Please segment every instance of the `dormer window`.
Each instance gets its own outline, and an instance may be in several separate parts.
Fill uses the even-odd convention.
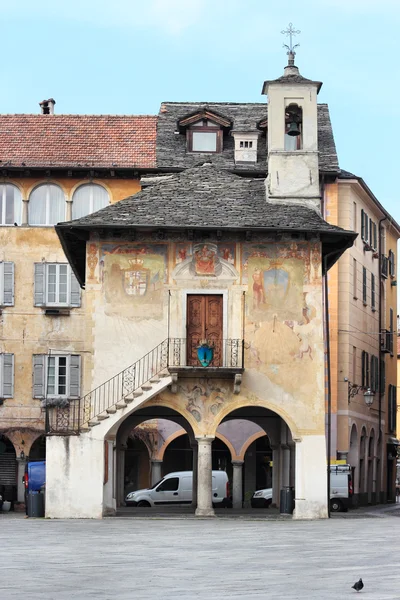
[[[187,138],[188,150],[189,152],[214,153],[218,153],[222,151],[222,131],[219,125],[208,119],[203,119],[190,126],[187,130]]]
[[[227,132],[232,126],[232,121],[223,116],[205,107],[204,108],[182,118],[177,123],[177,132],[181,134],[186,132],[187,147],[187,151],[191,153],[221,153],[223,148],[223,139],[224,131]]]
[[[235,147],[235,151],[234,155],[236,164],[257,163],[257,152],[258,138],[261,132],[257,131],[233,131],[231,135],[234,137]]]

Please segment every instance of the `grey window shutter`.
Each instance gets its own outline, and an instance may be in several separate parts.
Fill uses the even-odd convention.
[[[69,392],[69,398],[80,398],[80,387],[81,369],[80,367],[81,363],[81,359],[80,355],[70,355],[70,369]]]
[[[3,262],[3,288],[4,292],[2,301],[3,305],[10,306],[14,305],[14,262]]]
[[[45,398],[45,373],[46,355],[40,355],[36,354],[38,355],[33,355],[33,398]]]
[[[14,376],[14,355],[6,352],[3,356],[3,383],[2,396],[5,398],[12,398],[14,392],[13,388]]]
[[[46,263],[35,263],[34,268],[34,306],[41,306],[45,305],[45,291]]]
[[[81,292],[79,284],[76,277],[71,268],[70,269],[70,305],[73,307],[79,307],[81,304]]]

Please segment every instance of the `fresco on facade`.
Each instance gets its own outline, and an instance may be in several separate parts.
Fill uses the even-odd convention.
[[[233,265],[235,264],[236,247],[235,243],[215,243],[204,242],[200,243],[177,243],[175,246],[175,261],[177,265],[186,261],[190,263],[190,272],[196,276],[218,276],[222,270],[221,265],[221,260]]]
[[[100,249],[100,265],[101,271],[100,275],[106,302],[106,314],[113,314],[137,319],[144,318],[163,319],[163,289],[167,274],[167,244],[123,244],[103,243]]]
[[[320,287],[315,287],[316,282],[320,283],[320,246],[304,242],[299,243],[257,244],[244,244],[242,252],[242,281],[248,283],[246,306],[246,364],[267,375],[270,382],[277,385],[294,396],[299,394],[298,381],[302,381],[302,395],[315,397],[315,360],[321,357],[316,355],[317,351],[314,341],[321,336],[322,319],[320,312]]]

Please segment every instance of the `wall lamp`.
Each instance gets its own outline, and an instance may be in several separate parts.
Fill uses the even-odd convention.
[[[344,378],[344,381],[348,383],[348,403],[350,403],[351,399],[355,397],[360,391],[365,389],[365,386],[355,384],[350,382],[348,378]],[[375,393],[370,389],[372,388],[367,388],[364,393],[364,399],[365,403],[369,408],[374,403]]]

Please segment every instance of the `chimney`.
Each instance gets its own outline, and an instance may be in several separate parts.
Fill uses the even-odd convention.
[[[39,104],[41,108],[41,114],[46,115],[53,115],[54,113],[54,106],[56,102],[53,98],[51,98],[47,100],[44,100],[41,102]]]

